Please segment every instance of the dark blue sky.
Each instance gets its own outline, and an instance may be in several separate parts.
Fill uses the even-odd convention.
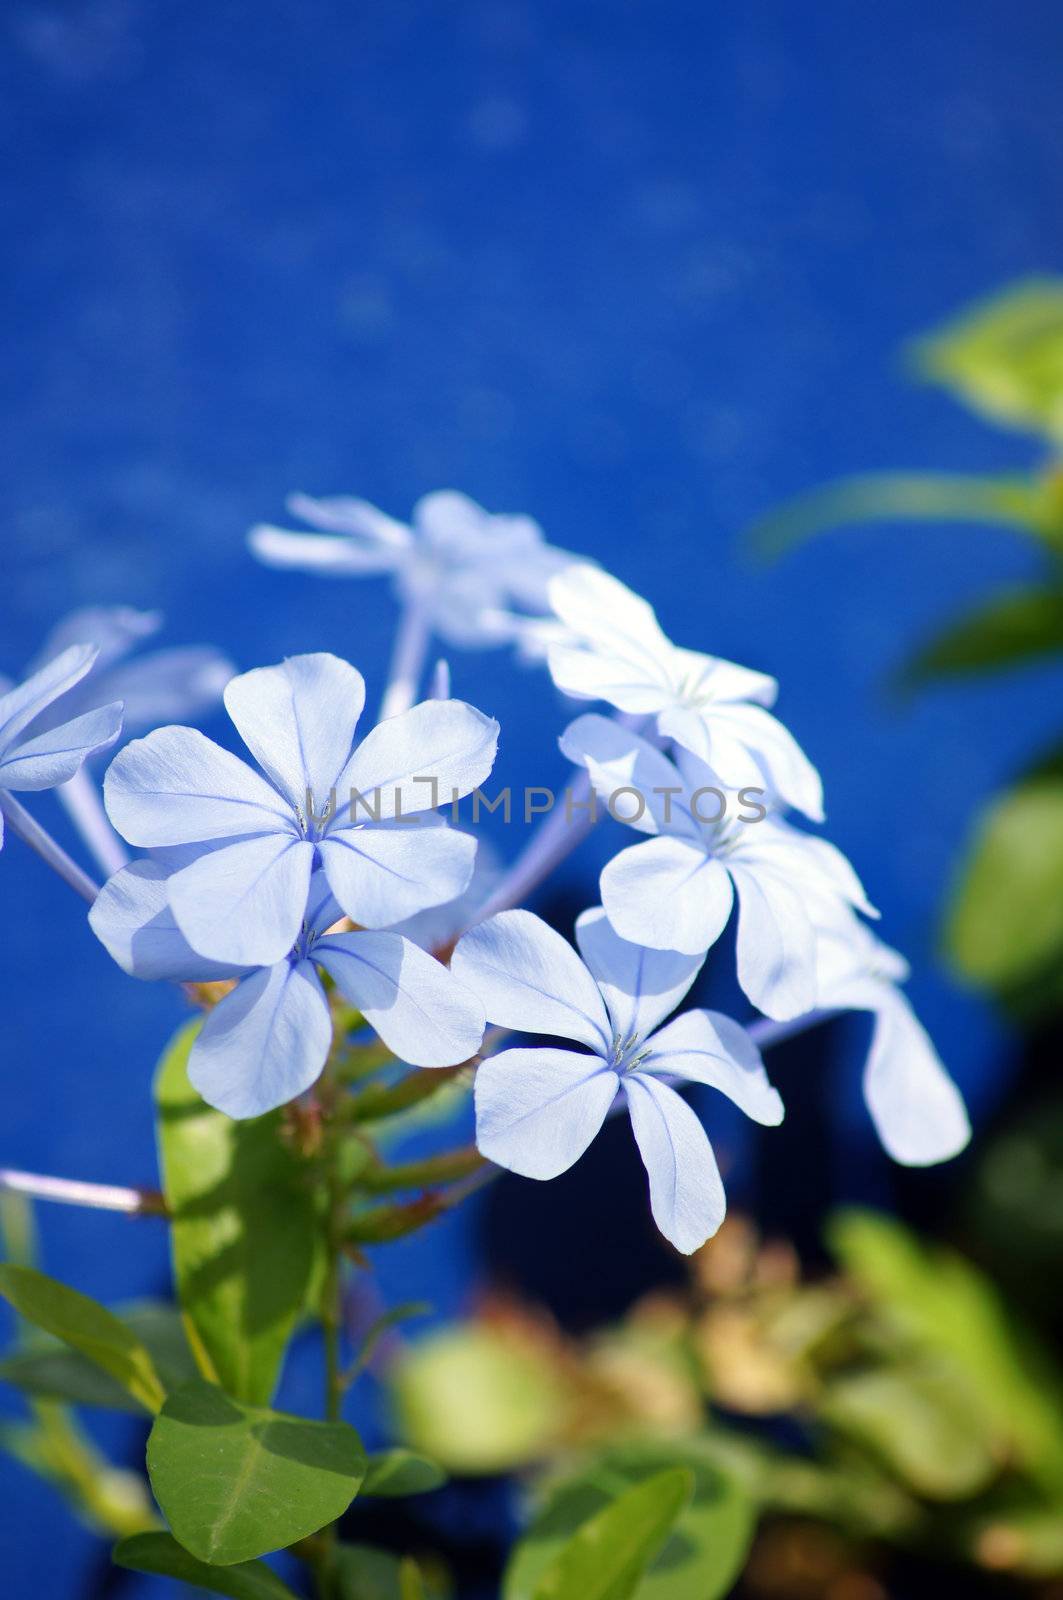
[[[380,684],[394,610],[381,585],[331,586],[259,570],[242,548],[247,524],[280,514],[287,490],[360,493],[401,515],[425,489],[460,486],[495,509],[532,512],[557,544],[586,550],[651,597],[676,638],[777,673],[783,714],[824,770],[832,836],[852,854],[886,916],[884,932],[915,960],[914,995],[944,1054],[977,1100],[990,1099],[1002,1042],[980,1006],[957,992],[934,957],[934,916],[974,808],[1055,728],[1058,677],[931,694],[902,712],[884,699],[881,680],[921,633],[1031,561],[1006,536],[965,529],[840,535],[765,571],[740,559],[739,535],[752,519],[787,494],[841,472],[878,466],[1023,467],[1037,447],[983,428],[936,392],[905,386],[895,356],[901,340],[1017,275],[1058,267],[1063,239],[1057,172],[1063,122],[1059,8],[1048,3],[817,5],[440,0],[255,0],[12,0],[0,20],[5,385],[0,393],[3,506],[0,670],[19,667],[57,616],[79,602],[117,601],[165,609],[171,642],[214,641],[248,667],[306,648],[336,649]],[[77,904],[12,842],[5,851],[4,1161],[72,1175],[144,1182],[152,1177],[149,1071],[180,1006],[121,975],[89,938]],[[153,1228],[55,1212],[43,1220],[49,1267],[104,1298],[160,1287],[164,1242]],[[455,689],[503,720],[502,782],[554,782],[557,709],[545,682],[502,663],[455,658]],[[8,1535],[31,1535],[34,1567],[12,1594],[78,1594],[92,1551],[35,1484],[4,1468]],[[430,1266],[441,1304],[459,1304],[475,1258],[473,1240],[455,1227],[447,1250],[400,1252],[385,1288],[410,1294]],[[849,1098],[839,1114],[838,1192],[867,1157],[875,1192],[889,1192]],[[590,859],[572,895],[593,897]]]

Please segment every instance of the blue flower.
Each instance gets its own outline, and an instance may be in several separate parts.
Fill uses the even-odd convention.
[[[41,790],[55,787],[71,778],[90,754],[114,743],[122,728],[122,704],[99,706],[70,720],[53,723],[38,732],[38,721],[53,703],[64,696],[90,672],[97,652],[93,646],[75,644],[0,698],[0,790]]]
[[[713,820],[722,809],[715,774],[682,748],[675,762],[635,732],[603,716],[588,713],[570,724],[560,740],[563,753],[586,768],[596,792],[606,798],[614,815],[650,838],[616,854],[601,872],[600,889],[605,912],[621,937],[640,944],[702,956],[722,934],[738,898],[737,973],[744,992],[764,1014],[788,1020],[817,1006],[815,933],[806,903],[813,892],[876,916],[849,861],[826,840],[800,831],[775,814],[742,821],[742,812]]]
[[[110,701],[121,701],[124,707],[123,726],[126,734],[181,719],[190,719],[213,707],[236,669],[222,654],[211,646],[175,647],[131,656],[141,643],[152,636],[162,625],[162,615],[121,606],[83,608],[69,614],[53,628],[29,670],[42,669],[73,645],[91,645],[96,648],[91,668],[80,681],[35,719],[33,732],[40,732],[73,715]]]
[[[203,982],[236,978],[236,987],[210,1011],[192,1048],[188,1067],[191,1083],[208,1103],[236,1119],[256,1116],[287,1102],[309,1088],[322,1071],[332,1040],[332,1021],[319,970],[329,973],[343,997],[356,1007],[397,1057],[414,1066],[439,1067],[466,1061],[479,1047],[486,1022],[479,1002],[446,968],[406,938],[394,932],[326,932],[343,917],[322,872],[313,874],[303,927],[286,958],[259,968],[209,961],[191,948],[174,919],[167,895],[167,879],[200,853],[187,847],[135,862],[109,879],[88,915],[94,932],[123,969],[140,978]]]
[[[773,705],[779,688],[774,678],[718,658],[676,646],[663,634],[651,606],[612,576],[591,565],[578,564],[555,576],[549,586],[550,604],[567,632],[549,644],[548,661],[556,687],[576,698],[607,701],[623,713],[655,717],[656,731],[706,763],[725,787],[766,786],[772,794],[819,822],[823,819],[823,797],[820,776],[786,728],[766,708]]]
[[[303,924],[311,875],[319,867],[344,913],[362,927],[382,928],[463,893],[473,870],[475,840],[446,826],[431,808],[474,789],[491,771],[499,725],[461,701],[427,701],[378,725],[356,746],[355,731],[365,698],[364,680],[352,666],[330,654],[312,654],[239,675],[225,689],[225,706],[261,772],[189,727],[164,727],[127,746],[109,767],[104,794],[111,822],[131,844],[148,848],[216,841],[221,847],[197,858],[170,877],[167,891],[177,925],[194,950],[211,959],[241,966],[271,966],[293,950]]]
[[[618,1093],[623,1091],[650,1185],[651,1208],[659,1230],[680,1250],[690,1254],[718,1229],[726,1211],[723,1187],[710,1143],[695,1113],[665,1080],[682,1080],[716,1087],[756,1121],[773,1126],[782,1119],[783,1107],[744,1028],[719,1013],[695,1009],[660,1027],[690,989],[704,958],[636,947],[617,937],[600,907],[579,917],[576,932],[582,960],[563,938],[533,914],[519,910],[503,912],[468,932],[459,942],[452,961],[453,973],[481,999],[488,1020],[507,1028],[574,1041],[582,1050],[541,1047],[508,1049],[485,1060],[478,1068],[475,1089],[478,1149],[492,1161],[524,1176],[548,1180],[565,1171],[581,1156],[600,1129]]]
[[[521,624],[514,605],[537,613],[546,609],[548,580],[575,559],[570,554],[547,545],[538,524],[528,516],[491,514],[462,493],[441,490],[424,496],[414,507],[410,525],[399,522],[364,501],[346,497],[318,499],[293,494],[288,507],[319,532],[301,533],[262,524],[251,531],[248,539],[253,552],[267,565],[339,577],[392,574],[401,601],[424,611],[432,629],[451,645],[480,648],[511,641]]]

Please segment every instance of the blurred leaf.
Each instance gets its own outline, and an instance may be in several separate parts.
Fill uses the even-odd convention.
[[[967,309],[938,332],[915,342],[910,350],[915,367],[926,378],[941,385],[991,421],[1040,433],[1056,443],[1063,441],[1063,279],[1046,277],[1025,280]]]
[[[979,823],[948,918],[945,938],[950,958],[963,976],[1005,995],[1031,985],[1043,969],[1055,967],[1063,953],[1063,774],[1047,772],[1028,778],[989,808]]]
[[[361,1490],[362,1494],[383,1497],[396,1497],[420,1494],[435,1489],[446,1481],[446,1474],[437,1463],[408,1449],[398,1448],[369,1455],[366,1474]]]
[[[358,1435],[349,1424],[312,1421],[238,1403],[210,1384],[194,1380],[169,1396],[152,1429],[147,1448],[147,1463],[153,1491],[177,1540],[200,1560],[225,1567],[291,1545],[340,1517],[356,1494],[364,1477],[366,1460]]]
[[[632,1486],[646,1483],[667,1468],[684,1468],[692,1479],[692,1497],[678,1518],[674,1533],[657,1555],[638,1587],[639,1600],[707,1600],[728,1593],[744,1564],[754,1529],[755,1511],[751,1497],[705,1443],[696,1440],[647,1442],[612,1450],[553,1487],[542,1510],[516,1548],[505,1575],[502,1600],[536,1600],[541,1577],[575,1530]]]
[[[77,1350],[119,1383],[146,1411],[157,1412],[165,1397],[165,1391],[146,1347],[129,1328],[98,1302],[30,1268],[7,1263],[0,1266],[0,1292],[25,1319]]]
[[[916,1347],[940,1356],[970,1387],[970,1403],[1040,1481],[1056,1492],[1063,1483],[1063,1392],[1059,1374],[1046,1355],[1009,1315],[997,1291],[973,1266],[947,1250],[925,1249],[899,1223],[875,1213],[849,1210],[835,1216],[828,1231],[831,1248],[881,1314]]]
[[[668,1540],[693,1491],[693,1474],[682,1468],[673,1468],[654,1475],[626,1490],[592,1515],[552,1554],[538,1576],[530,1600],[631,1600],[647,1568]]]
[[[170,1577],[213,1594],[226,1596],[233,1600],[295,1600],[293,1593],[268,1566],[257,1560],[224,1567],[211,1566],[190,1554],[170,1535],[161,1531],[137,1534],[120,1542],[112,1552],[112,1559],[117,1566],[133,1571]]]
[[[1063,591],[1042,587],[1032,587],[1002,592],[983,607],[945,629],[931,641],[923,645],[903,668],[899,676],[901,687],[911,689],[938,678],[961,676],[1025,663],[1063,650]]]
[[[970,1388],[948,1368],[924,1369],[906,1367],[899,1370],[882,1369],[838,1377],[831,1381],[818,1411],[830,1425],[870,1446],[901,1480],[919,1494],[931,1499],[961,1500],[977,1493],[995,1476],[1000,1464],[992,1448],[993,1440],[977,1410],[970,1405]]]
[[[76,1404],[141,1414],[143,1408],[121,1384],[79,1352],[49,1337],[42,1337],[0,1364],[0,1377],[31,1395]],[[148,1350],[164,1389],[168,1390],[196,1375],[196,1366],[187,1345],[179,1313],[167,1305],[141,1304],[118,1310],[116,1316]]]
[[[172,1215],[171,1235],[176,1286],[181,1307],[220,1384],[236,1398],[262,1404],[271,1400],[287,1343],[303,1305],[321,1245],[311,1166],[283,1141],[281,1111],[239,1123],[206,1106],[189,1084],[185,1067],[198,1024],[192,1023],[178,1032],[161,1061],[156,1082],[158,1133],[165,1195]]]
[[[413,1344],[391,1375],[392,1392],[403,1435],[417,1449],[454,1473],[496,1473],[522,1466],[542,1457],[555,1439],[562,1417],[562,1395],[558,1375],[549,1359],[529,1345],[516,1344],[487,1325],[473,1324],[441,1331]]]
[[[875,521],[983,523],[1005,527],[1042,540],[1063,533],[1063,518],[1052,487],[1034,479],[1016,476],[991,478],[927,472],[881,472],[850,477],[797,496],[759,521],[749,534],[753,549],[765,558],[777,557],[809,538],[837,528]]]
[[[430,1600],[439,1600],[444,1591],[436,1585],[428,1583],[422,1570],[409,1558],[400,1558],[391,1552],[360,1544],[342,1544],[337,1547],[335,1567],[339,1600],[407,1600],[410,1583],[420,1585],[413,1592]]]

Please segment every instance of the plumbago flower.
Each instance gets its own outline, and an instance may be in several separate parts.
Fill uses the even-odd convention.
[[[596,792],[608,801],[614,816],[650,838],[615,855],[601,872],[600,889],[606,914],[621,938],[656,949],[675,950],[702,958],[723,932],[738,898],[737,969],[741,987],[760,1011],[781,1021],[800,1015],[817,1006],[816,933],[805,902],[810,894],[877,916],[848,860],[829,842],[800,831],[741,792],[738,799],[749,804],[735,815],[724,814],[714,772],[684,750],[675,762],[631,729],[594,713],[570,723],[560,741],[563,753],[586,769]]]
[[[134,655],[140,645],[156,633],[164,622],[160,613],[139,611],[125,606],[93,606],[73,611],[52,629],[28,671],[39,671],[75,644],[96,647],[90,671],[34,719],[33,732],[41,732],[78,713],[94,709],[102,703],[121,701],[124,707],[123,726],[126,733],[182,718],[192,718],[214,706],[236,669],[221,652],[209,646],[174,647]]]
[[[908,1166],[925,1166],[951,1159],[969,1143],[971,1128],[962,1097],[903,993],[896,986],[910,974],[907,961],[837,903],[813,901],[813,917],[816,925],[819,1004],[826,1009],[867,1011],[874,1017],[871,1046],[864,1073],[864,1097],[882,1144],[893,1159]]]
[[[441,1068],[470,1058],[480,1045],[485,1024],[480,1002],[440,964],[410,940],[394,932],[327,931],[344,919],[322,872],[313,873],[302,929],[290,953],[272,965],[254,968],[207,960],[190,946],[175,919],[167,895],[168,879],[199,854],[195,848],[160,852],[155,858],[138,861],[111,877],[89,913],[90,926],[115,960],[129,973],[142,979],[205,982],[231,978],[237,985],[210,1011],[191,1049],[188,1068],[191,1083],[208,1103],[234,1118],[253,1117],[285,1103],[307,1090],[321,1074],[332,1042],[333,1021],[319,973],[323,970],[398,1058],[414,1066]]]
[[[510,642],[515,633],[514,607],[534,613],[546,609],[548,580],[576,558],[545,543],[539,524],[528,516],[490,514],[462,493],[439,490],[420,499],[414,507],[410,525],[399,522],[364,501],[345,497],[317,499],[302,494],[289,497],[288,508],[318,531],[311,534],[261,524],[252,530],[248,539],[253,552],[268,565],[339,577],[392,573],[400,600],[426,617],[431,628],[450,644],[462,647],[481,647]]]
[[[38,730],[37,723],[55,702],[72,690],[91,670],[97,653],[92,645],[73,645],[0,698],[0,791],[37,791],[52,788],[70,779],[93,752],[110,746],[118,738],[122,724],[121,703],[98,706],[69,720],[53,722]],[[0,815],[0,844],[3,839],[3,819]]]
[[[715,657],[675,646],[663,633],[650,605],[613,577],[592,565],[573,565],[552,579],[549,589],[550,606],[567,630],[567,636],[548,645],[547,658],[556,687],[574,698],[606,701],[622,712],[655,718],[657,731],[706,763],[725,787],[765,786],[783,801],[817,821],[824,820],[821,778],[785,727],[766,708],[774,704],[779,687],[772,677]]]
[[[167,892],[177,925],[192,947],[206,958],[242,966],[270,966],[288,957],[303,927],[312,872],[320,869],[342,911],[361,927],[384,928],[430,906],[453,899],[464,891],[474,868],[475,840],[449,827],[430,809],[445,799],[468,794],[484,780],[493,765],[499,725],[462,701],[427,701],[378,725],[357,745],[354,736],[365,698],[364,680],[354,667],[330,654],[314,654],[239,675],[225,688],[225,707],[261,772],[189,727],[165,727],[127,746],[111,764],[104,785],[110,821],[129,842],[147,849],[218,841],[222,846],[182,866],[168,879]]]
[[[782,1121],[783,1106],[746,1031],[721,1013],[694,1009],[661,1027],[689,990],[704,958],[636,947],[619,938],[599,907],[580,916],[575,930],[582,960],[561,936],[529,911],[506,911],[466,933],[453,953],[452,970],[481,999],[488,1020],[509,1029],[564,1038],[583,1048],[510,1048],[486,1059],[477,1070],[475,1088],[478,1149],[498,1164],[530,1178],[550,1179],[572,1167],[598,1133],[618,1093],[623,1093],[649,1180],[652,1213],[659,1229],[680,1252],[691,1253],[720,1227],[727,1205],[712,1147],[695,1113],[665,1079],[706,1084],[722,1092],[754,1120],[771,1126]]]

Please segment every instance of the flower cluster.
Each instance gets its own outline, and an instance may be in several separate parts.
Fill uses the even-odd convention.
[[[680,1251],[693,1251],[720,1226],[726,1204],[715,1157],[682,1086],[707,1084],[765,1126],[784,1115],[757,1048],[843,1009],[874,1014],[864,1093],[884,1146],[899,1161],[921,1165],[953,1156],[970,1136],[963,1101],[897,986],[907,969],[861,920],[877,916],[849,860],[807,824],[824,820],[819,773],[772,710],[778,686],[768,675],[671,643],[648,603],[605,572],[548,545],[530,518],[493,515],[448,491],[422,499],[406,526],[359,500],[294,498],[290,505],[316,532],[254,528],[250,547],[268,564],[338,576],[391,575],[403,609],[382,718],[359,739],[366,684],[355,666],[320,652],[226,678],[224,704],[250,762],[186,726],[164,725],[124,746],[108,768],[103,792],[111,826],[144,856],[111,874],[90,910],[91,927],[120,965],[137,977],[227,986],[197,1035],[188,1071],[203,1098],[233,1117],[252,1117],[304,1094],[322,1072],[336,1041],[335,990],[401,1062],[420,1067],[456,1066],[481,1052],[485,1027],[527,1038],[481,1058],[474,1083],[478,1148],[491,1162],[536,1179],[551,1179],[577,1161],[613,1109],[625,1104],[648,1176],[651,1208],[659,1229]],[[499,729],[493,718],[448,694],[446,669],[436,672],[433,698],[420,699],[433,634],[453,646],[514,645],[524,661],[545,663],[558,691],[575,705],[559,749],[638,838],[607,861],[595,904],[576,921],[576,948],[521,904],[583,834],[556,812],[508,869],[476,871],[477,838],[448,824],[437,806],[476,792],[494,767]],[[26,739],[28,725],[90,670],[94,646],[74,645],[0,702],[0,790],[65,782],[90,752],[118,737],[118,706],[94,710]],[[734,914],[738,983],[762,1019],[740,1022],[698,1007],[677,1012]]]

